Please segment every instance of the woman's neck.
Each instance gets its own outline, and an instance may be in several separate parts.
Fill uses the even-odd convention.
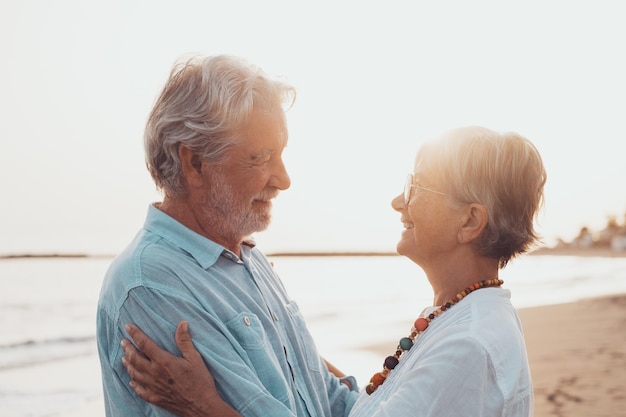
[[[448,301],[454,297],[460,292],[474,283],[484,280],[498,278],[499,269],[497,260],[481,257],[474,257],[473,259],[462,262],[449,262],[440,268],[431,268],[425,271],[433,290],[434,296],[434,305],[440,305]]]

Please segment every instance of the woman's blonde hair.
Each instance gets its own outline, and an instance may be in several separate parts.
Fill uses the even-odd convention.
[[[540,240],[534,226],[539,210],[543,206],[544,197],[543,190],[547,177],[541,157],[535,146],[527,139],[516,133],[500,133],[481,127],[466,127],[449,131],[437,141],[428,143],[421,148],[417,156],[416,163],[440,189],[452,197],[454,201],[461,204],[478,203],[485,207],[488,214],[488,223],[480,238],[474,243],[479,254],[499,260],[499,265],[501,269],[514,257],[527,251]]]

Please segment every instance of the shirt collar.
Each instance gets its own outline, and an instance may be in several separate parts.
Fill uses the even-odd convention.
[[[224,251],[229,251],[222,246],[188,228],[170,216],[160,210],[152,204],[148,208],[148,212],[144,226],[145,229],[161,237],[177,247],[190,254],[199,264],[204,269],[210,268]],[[251,238],[242,242],[246,247],[253,248],[255,244]]]

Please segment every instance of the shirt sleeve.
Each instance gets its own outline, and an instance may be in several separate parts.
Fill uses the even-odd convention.
[[[327,393],[329,398],[332,417],[348,417],[350,411],[354,405],[359,395],[358,385],[356,379],[352,376],[347,376],[342,378],[338,378],[326,370],[326,385],[328,389]],[[342,382],[344,379],[350,383],[350,388]]]
[[[431,350],[422,357],[416,365],[395,388],[395,392],[386,401],[381,403],[372,416],[387,417],[406,415],[413,415],[421,417],[450,416],[467,416],[502,415],[504,407],[504,397],[498,384],[494,367],[488,354],[481,344],[473,338],[452,337],[447,340],[446,344]]]
[[[187,320],[194,343],[214,377],[219,391],[223,398],[245,417],[267,416],[288,417],[294,416],[288,406],[293,400],[289,384],[284,377],[280,362],[266,347],[267,341],[259,322],[253,314],[242,313],[228,323],[224,323],[211,313],[209,308],[202,308],[197,300],[186,299],[180,294],[165,294],[158,290],[138,287],[131,290],[120,311],[120,316],[108,331],[110,352],[109,362],[115,371],[118,381],[109,381],[110,390],[115,392],[108,401],[112,403],[116,401],[141,408],[143,415],[166,416],[172,415],[161,408],[140,400],[128,386],[130,378],[121,364],[122,351],[119,345],[121,337],[128,337],[123,329],[126,323],[135,323],[161,347],[175,354],[180,355],[174,339],[176,327],[181,320]],[[261,369],[251,366],[261,360],[266,365]]]

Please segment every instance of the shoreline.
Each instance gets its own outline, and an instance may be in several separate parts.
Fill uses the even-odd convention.
[[[590,257],[626,257],[626,251],[615,251],[608,247],[579,248],[563,247],[543,247],[528,254],[528,256],[567,256]]]
[[[608,247],[583,248],[561,247],[543,247],[530,252],[526,256],[568,256],[591,257],[626,257],[626,251],[615,251]],[[303,251],[301,252],[270,252],[266,253],[266,257],[372,257],[377,256],[381,257],[400,256],[396,252],[374,251],[364,251],[360,252],[344,251],[322,252],[324,251]],[[52,259],[57,258],[61,259],[68,258],[72,259],[81,258],[94,258],[113,259],[117,255],[111,254],[67,253],[61,253],[51,252],[49,253],[26,253],[0,254],[0,260],[31,259]]]

